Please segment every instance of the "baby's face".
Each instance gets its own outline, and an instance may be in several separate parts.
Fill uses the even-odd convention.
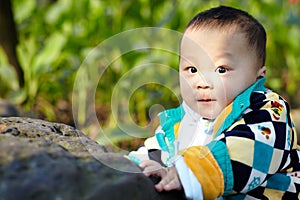
[[[265,76],[265,66],[257,66],[257,59],[255,53],[250,49],[244,34],[232,31],[224,32],[217,29],[196,30],[192,29],[186,31],[181,43],[180,56],[180,65],[179,69],[181,94],[184,101],[195,111],[204,117],[210,119],[215,119],[226,106],[232,102],[235,97],[255,82],[259,76]]]

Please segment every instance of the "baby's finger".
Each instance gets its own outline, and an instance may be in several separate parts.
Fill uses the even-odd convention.
[[[156,190],[159,192],[160,192],[165,189],[163,188],[170,183],[168,182],[171,182],[172,178],[173,177],[169,175],[171,174],[167,174],[167,170],[165,171],[166,175],[165,176],[161,176],[163,177],[161,181],[156,185],[155,186]]]
[[[160,192],[164,190],[164,186],[161,182],[155,185],[155,187],[156,191]]]
[[[166,174],[167,173],[166,168],[165,168],[161,166],[149,166],[145,168],[144,169],[143,173],[147,176],[154,175],[161,177],[164,177]]]
[[[181,190],[182,188],[180,181],[178,179],[174,178],[175,179],[172,179],[169,183],[165,185],[163,189],[166,191],[175,190]]]
[[[160,165],[160,164],[155,161],[151,160],[147,160],[143,161],[139,166],[142,168],[145,168],[149,166],[157,166],[158,168],[163,166]]]
[[[159,176],[160,177],[166,174],[164,172],[165,170],[163,166],[162,166],[157,162],[150,160],[145,160],[147,161],[143,161],[140,165],[141,168],[143,168],[143,172],[146,176],[155,175]]]

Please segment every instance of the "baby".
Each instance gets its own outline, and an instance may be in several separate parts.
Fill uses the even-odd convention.
[[[180,46],[180,58],[179,71],[181,94],[184,101],[180,107],[164,111],[159,114],[161,124],[154,137],[147,139],[143,148],[129,154],[129,158],[139,164],[145,174],[158,176],[162,179],[155,186],[158,191],[178,189],[183,189],[187,198],[196,199],[215,199],[219,197],[229,199],[298,199],[300,187],[300,178],[296,175],[300,168],[296,134],[290,115],[289,105],[282,97],[264,87],[266,68],[265,64],[266,52],[266,33],[262,25],[246,12],[231,7],[221,6],[200,13],[191,20],[184,33]]]

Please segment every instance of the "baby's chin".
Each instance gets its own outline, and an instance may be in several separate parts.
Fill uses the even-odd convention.
[[[215,117],[217,117],[219,113],[217,114],[212,113],[208,113],[198,112],[199,115],[203,117],[203,118],[209,120],[213,120],[217,118]]]
[[[208,112],[207,109],[204,113],[203,110],[204,109],[195,109],[195,107],[192,107],[190,106],[191,109],[198,114],[203,118],[208,120],[212,120],[216,119],[217,115],[218,117],[219,112],[217,113],[212,112]]]

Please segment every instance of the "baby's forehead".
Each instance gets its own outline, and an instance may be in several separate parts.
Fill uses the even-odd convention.
[[[214,27],[207,27],[203,26],[205,27],[193,27],[187,28],[184,32],[180,42],[180,46],[181,48],[184,42],[186,46],[186,43],[197,43],[197,41],[202,40],[206,41],[207,40],[218,45],[217,41],[216,43],[217,37],[222,37],[225,39],[221,41],[225,43],[224,46],[225,45],[231,41],[235,42],[235,40],[239,40],[241,45],[241,48],[245,48],[250,51],[254,51],[255,53],[255,49],[253,49],[253,45],[250,44],[247,33],[244,32],[236,26]],[[223,45],[223,44],[219,44],[219,45]],[[220,42],[220,41],[219,39],[218,42]]]
[[[245,33],[237,29],[230,29],[208,28],[192,28],[186,30],[182,38],[180,48],[180,54],[181,58],[193,58],[200,57],[204,59],[205,55],[215,60],[222,58],[227,60],[236,59],[236,57],[252,57],[251,62],[257,62],[258,60],[255,49],[249,45],[249,42]]]
[[[207,40],[213,43],[216,39],[221,37],[224,38],[223,42],[227,43],[228,41],[235,40],[240,40],[242,45],[245,47],[249,47],[250,49],[250,44],[246,33],[236,28],[215,28],[217,27],[209,28],[204,27],[202,28],[189,28],[184,31],[180,44],[182,45],[183,42],[187,42],[190,43],[200,41],[205,41]]]

